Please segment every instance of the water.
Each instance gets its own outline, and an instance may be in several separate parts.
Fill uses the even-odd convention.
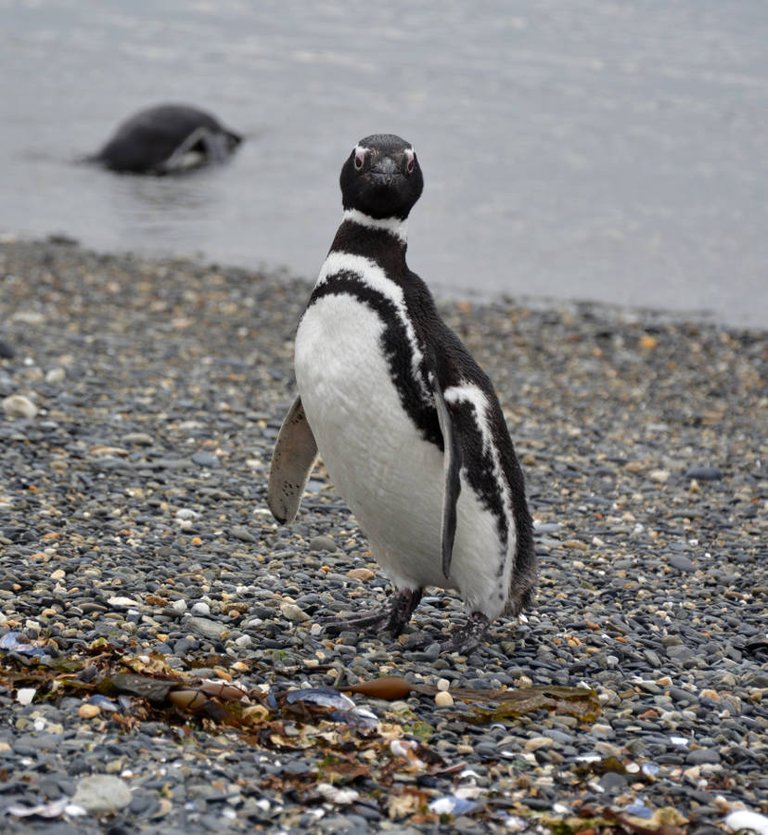
[[[719,321],[768,327],[768,4],[761,0],[517,0],[364,3],[267,0],[165,0],[160,4],[146,0],[0,0],[0,231],[28,235],[66,233],[97,249],[191,254],[250,267],[286,267],[292,275],[316,276],[340,216],[337,171],[356,139],[373,132],[396,132],[415,143],[427,187],[410,223],[409,263],[442,295],[449,293],[583,299],[677,311],[711,311]],[[159,179],[117,176],[72,162],[102,144],[118,122],[139,108],[164,101],[189,102],[208,109],[249,138],[230,165],[184,177]]]

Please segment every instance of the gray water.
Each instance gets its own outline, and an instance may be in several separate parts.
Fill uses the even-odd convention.
[[[62,232],[98,249],[202,255],[222,263],[285,269],[296,276],[315,277],[341,215],[337,179],[341,163],[359,137],[375,132],[397,132],[416,145],[427,187],[410,223],[409,263],[440,293],[592,300],[675,311],[710,311],[719,321],[768,327],[768,3],[762,0],[495,0],[361,3],[300,0],[130,0],[0,0],[0,232],[29,236]],[[118,122],[139,108],[164,101],[189,102],[209,109],[249,138],[230,164],[184,177],[156,179],[114,175],[72,162],[102,144]]]

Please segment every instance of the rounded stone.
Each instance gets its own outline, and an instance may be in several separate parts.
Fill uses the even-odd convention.
[[[316,552],[326,551],[333,552],[337,550],[337,546],[334,540],[330,537],[326,535],[319,535],[312,538],[309,543],[309,547],[311,551]]]
[[[721,758],[719,752],[713,749],[706,749],[705,748],[694,750],[689,752],[686,757],[686,762],[691,765],[716,764],[720,763]]]
[[[723,471],[717,467],[705,466],[691,466],[685,473],[685,477],[689,479],[694,479],[698,481],[708,481],[721,480],[723,477]]]
[[[98,815],[107,814],[119,811],[130,804],[132,795],[129,787],[122,779],[108,775],[92,775],[81,779],[78,783],[76,791],[72,801],[73,805],[80,806],[89,814]]]
[[[30,399],[23,395],[14,394],[8,396],[2,400],[2,407],[5,414],[9,419],[33,419],[38,413],[38,408]]]
[[[684,572],[689,573],[695,571],[695,564],[688,558],[679,554],[673,554],[667,559],[670,566]]]

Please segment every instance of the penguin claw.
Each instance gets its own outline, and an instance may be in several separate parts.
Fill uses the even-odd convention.
[[[472,612],[465,626],[454,630],[451,638],[441,644],[441,651],[449,653],[456,652],[467,654],[478,647],[486,636],[490,622],[487,616],[479,612]]]
[[[337,635],[344,631],[379,631],[387,626],[389,619],[389,613],[385,610],[367,615],[340,620],[332,619],[323,622],[323,627],[326,632],[332,635]]]
[[[399,589],[392,596],[392,603],[389,610],[379,611],[351,618],[347,620],[331,620],[323,624],[326,631],[330,634],[338,634],[343,631],[352,630],[362,630],[378,633],[382,631],[388,632],[395,638],[400,635],[421,599],[422,593],[421,589]]]

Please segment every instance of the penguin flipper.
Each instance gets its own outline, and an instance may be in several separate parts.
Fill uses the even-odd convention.
[[[318,452],[317,445],[303,408],[300,396],[297,396],[287,414],[281,426],[272,458],[268,491],[268,505],[275,519],[282,524],[290,523],[297,514],[303,491],[315,462]]]
[[[449,577],[457,523],[457,505],[461,487],[460,479],[461,451],[458,435],[454,430],[451,414],[439,384],[435,382],[433,392],[444,448],[444,482],[441,538],[442,570],[445,577]]]
[[[199,166],[207,162],[222,162],[228,156],[228,141],[226,135],[215,131],[208,127],[200,126],[191,132],[175,149],[169,158],[162,164],[162,168],[165,173],[169,173]]]

